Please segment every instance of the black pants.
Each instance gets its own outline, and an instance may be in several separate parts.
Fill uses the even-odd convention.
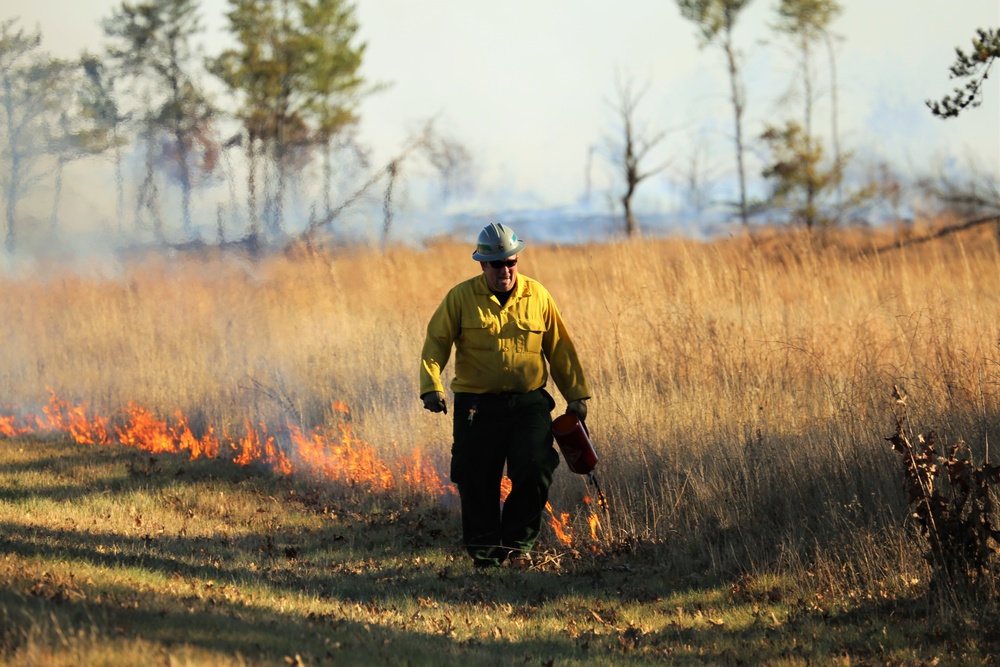
[[[553,446],[551,430],[551,411],[556,404],[544,388],[524,394],[480,394],[456,393],[454,405],[454,441],[452,449],[451,478],[458,487],[461,500],[463,537],[467,551],[478,565],[499,565],[511,552],[529,552],[540,533],[543,512],[559,457]],[[501,509],[500,485],[505,465],[511,482],[511,490]]]

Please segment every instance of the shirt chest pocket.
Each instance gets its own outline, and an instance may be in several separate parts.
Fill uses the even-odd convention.
[[[518,318],[513,321],[512,333],[514,334],[515,352],[538,354],[542,352],[542,341],[544,330],[543,325],[539,322],[535,322],[529,319]]]
[[[498,349],[498,340],[494,332],[493,324],[491,321],[477,317],[473,318],[463,318],[461,325],[461,339],[465,348],[470,349],[492,351]]]

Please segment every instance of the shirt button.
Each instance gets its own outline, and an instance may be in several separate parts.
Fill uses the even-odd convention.
[[[506,366],[502,369],[506,372],[508,372],[510,370],[509,367]]]

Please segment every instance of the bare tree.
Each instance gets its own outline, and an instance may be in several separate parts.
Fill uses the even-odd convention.
[[[733,107],[736,157],[740,196],[740,212],[741,220],[744,225],[749,225],[749,214],[746,187],[742,120],[745,106],[745,94],[740,78],[739,58],[733,44],[733,30],[740,12],[748,5],[751,0],[677,0],[682,15],[698,25],[702,45],[717,43],[726,56],[730,82],[730,98]]]
[[[712,197],[710,178],[712,170],[707,158],[708,148],[703,136],[699,136],[689,153],[685,157],[685,162],[677,168],[682,171],[683,195],[687,208],[693,212],[698,219],[711,203]]]
[[[647,169],[643,165],[653,150],[661,143],[665,136],[665,132],[650,133],[640,122],[637,115],[637,109],[648,88],[648,84],[637,91],[631,79],[627,77],[623,80],[619,77],[616,84],[616,97],[614,108],[618,116],[618,136],[609,141],[611,160],[621,171],[625,188],[620,200],[623,206],[625,229],[628,236],[634,236],[638,231],[638,223],[633,210],[633,198],[640,183],[664,169],[666,164]]]
[[[939,214],[947,214],[966,219],[1000,215],[1000,178],[995,174],[971,162],[960,176],[950,171],[943,165],[934,171],[934,175],[923,176],[917,180],[917,188],[928,198],[940,206]]]
[[[13,252],[19,232],[18,204],[38,183],[45,173],[38,161],[50,150],[55,122],[63,102],[59,94],[67,69],[67,62],[53,59],[40,51],[41,33],[29,33],[16,26],[16,19],[9,19],[0,24],[0,134],[2,141],[0,148],[0,181],[5,199],[6,243],[7,252]]]
[[[104,31],[109,40],[107,55],[116,67],[116,74],[144,87],[137,97],[143,104],[143,135],[150,161],[163,158],[167,174],[177,181],[181,190],[182,203],[181,220],[185,235],[190,239],[194,232],[191,215],[192,190],[215,169],[219,151],[212,124],[215,113],[200,82],[202,72],[199,47],[195,38],[203,32],[200,21],[198,4],[192,0],[143,0],[137,3],[123,2],[104,23]],[[143,192],[152,194],[154,165],[148,162]]]
[[[844,158],[840,147],[839,124],[839,96],[837,76],[836,55],[834,44],[836,39],[830,32],[824,28],[822,33],[827,49],[829,61],[831,86],[831,136],[834,164],[841,165]],[[838,224],[843,213],[843,177],[837,181],[836,190]]]
[[[121,165],[121,147],[125,139],[118,134],[124,118],[119,116],[108,78],[104,76],[104,67],[96,57],[85,53],[78,62],[54,61],[51,85],[54,93],[60,100],[74,100],[75,104],[63,104],[48,121],[48,152],[55,160],[52,210],[50,216],[50,228],[53,233],[58,230],[64,168],[72,161],[101,154],[110,149],[114,150],[118,200],[118,219],[120,227],[123,207]]]
[[[437,169],[442,180],[442,189],[447,187],[448,167],[458,168],[459,161],[463,164],[468,164],[468,151],[454,140],[443,137],[436,132],[432,118],[408,141],[402,150],[378,169],[370,173],[367,179],[362,183],[338,205],[318,216],[314,215],[300,238],[309,244],[318,231],[338,218],[340,214],[360,201],[379,183],[385,180],[385,188],[383,196],[383,226],[382,231],[383,243],[388,239],[394,215],[393,191],[401,175],[403,166],[416,156],[421,154]],[[451,158],[442,157],[442,150],[451,151]]]
[[[81,58],[80,65],[84,73],[83,81],[78,94],[81,115],[89,124],[91,137],[89,143],[96,145],[98,151],[110,147],[113,151],[116,192],[116,221],[119,231],[122,231],[124,222],[124,192],[123,147],[127,142],[125,123],[131,118],[128,114],[123,114],[120,108],[115,78],[106,65],[99,57],[85,52]]]

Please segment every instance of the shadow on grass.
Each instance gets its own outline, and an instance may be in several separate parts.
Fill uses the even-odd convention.
[[[168,651],[174,646],[190,646],[220,657],[246,657],[254,664],[297,664],[294,657],[303,656],[307,663],[332,662],[339,664],[439,664],[451,662],[460,655],[476,664],[492,664],[489,646],[469,647],[458,651],[454,642],[444,635],[394,629],[375,623],[352,621],[333,614],[322,615],[281,613],[248,605],[222,605],[212,602],[192,601],[187,608],[162,595],[145,595],[131,602],[132,590],[109,591],[107,597],[115,601],[67,600],[54,593],[49,597],[39,593],[21,594],[5,587],[0,590],[0,615],[7,623],[0,637],[0,656],[13,654],[29,635],[38,635],[37,619],[46,619],[47,640],[55,644],[71,642],[79,629],[101,640],[140,640],[161,646]]]
[[[0,567],[5,577],[0,593],[0,617],[6,621],[0,652],[10,654],[41,618],[67,630],[92,629],[101,636],[141,639],[167,647],[187,644],[221,656],[241,655],[274,664],[298,653],[316,662],[412,664],[513,664],[571,660],[620,664],[824,662],[844,656],[860,662],[918,662],[930,656],[984,656],[999,648],[996,631],[981,633],[978,645],[968,645],[969,632],[938,632],[923,608],[896,601],[865,601],[842,613],[801,599],[764,606],[744,622],[714,623],[713,608],[733,607],[725,594],[734,581],[691,577],[691,567],[676,566],[694,546],[680,542],[616,556],[565,559],[562,569],[475,571],[458,546],[458,515],[426,502],[400,508],[400,502],[352,491],[348,496],[222,461],[191,463],[177,457],[156,457],[108,448],[80,454],[74,446],[54,446],[32,462],[19,462],[15,474],[65,472],[77,466],[98,470],[95,459],[103,459],[106,473],[79,480],[66,473],[67,484],[44,484],[0,490],[4,502],[31,502],[34,498],[78,503],[91,494],[159,493],[166,488],[202,491],[208,482],[278,499],[287,515],[277,528],[200,536],[119,533],[75,526],[42,526],[13,518],[0,524]],[[420,609],[442,609],[433,622],[416,620],[415,601]],[[524,622],[519,637],[509,636],[512,622]],[[497,616],[495,629],[482,619]]]
[[[164,647],[193,646],[218,656],[240,656],[274,665],[301,655],[307,664],[550,664],[554,661],[584,664],[805,664],[838,661],[854,664],[923,664],[938,658],[947,663],[956,659],[974,662],[995,654],[1000,647],[998,632],[936,623],[922,601],[866,601],[847,611],[809,606],[805,600],[792,600],[777,618],[765,608],[745,623],[716,623],[710,620],[716,609],[696,601],[718,599],[718,589],[690,588],[681,597],[696,602],[668,612],[677,618],[651,627],[649,616],[632,619],[614,597],[629,580],[612,576],[595,587],[593,579],[571,574],[497,572],[490,575],[457,578],[449,583],[455,603],[449,607],[448,626],[411,625],[399,607],[402,597],[435,595],[424,578],[397,580],[362,599],[329,604],[318,594],[313,606],[286,612],[251,600],[229,601],[221,587],[181,593],[150,592],[124,585],[105,587],[96,595],[78,583],[12,576],[0,593],[0,615],[6,622],[0,653],[10,655],[37,618],[49,619],[69,637],[79,628],[110,639],[139,639]],[[495,632],[485,631],[459,640],[454,630],[475,615],[504,615]],[[516,618],[528,627],[537,619],[547,619],[519,636],[506,636],[500,629]],[[560,599],[547,587],[557,578],[576,594]],[[362,608],[371,620],[357,621],[357,610]],[[650,610],[664,606],[666,599],[648,603]],[[387,572],[371,572],[370,578],[385,578]],[[505,599],[523,599],[514,605],[499,602]]]

